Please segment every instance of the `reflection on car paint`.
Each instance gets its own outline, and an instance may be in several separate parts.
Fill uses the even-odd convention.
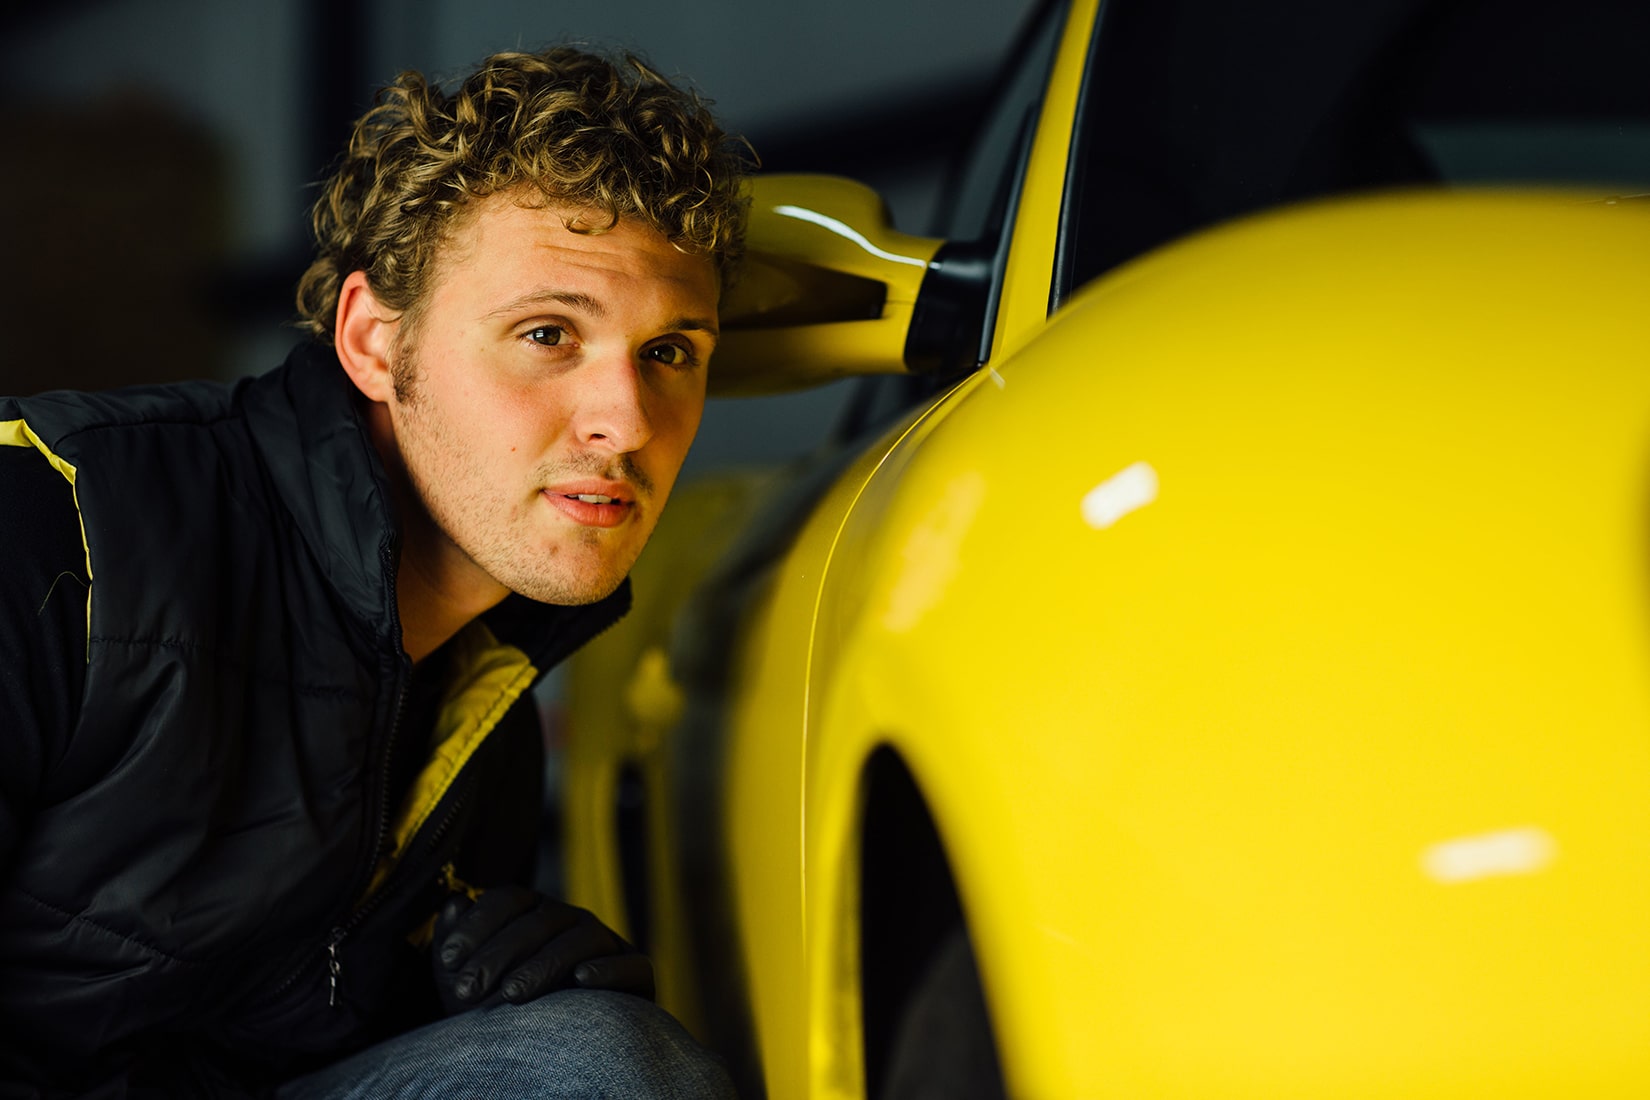
[[[940,603],[958,570],[959,546],[974,522],[986,495],[986,480],[978,471],[969,471],[951,479],[931,510],[910,533],[900,551],[904,566],[889,592],[881,619],[884,626],[891,631],[905,631],[914,627],[929,610]]]
[[[1428,876],[1441,883],[1454,884],[1492,877],[1531,874],[1544,870],[1556,859],[1557,841],[1546,831],[1534,825],[1448,840],[1429,846],[1422,854],[1422,866]]]
[[[781,205],[774,208],[774,213],[815,224],[856,244],[866,251],[880,258],[899,263],[926,268],[928,263],[926,259],[896,254],[876,246],[861,233],[839,220],[802,207],[791,205]]]
[[[1158,495],[1158,476],[1154,468],[1144,462],[1136,462],[1098,485],[1084,496],[1081,506],[1082,516],[1089,525],[1097,529],[1108,529],[1125,516],[1154,502]]]

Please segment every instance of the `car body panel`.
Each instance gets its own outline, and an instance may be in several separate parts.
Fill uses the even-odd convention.
[[[979,966],[1008,1093],[1016,1097],[1639,1096],[1650,1086],[1650,525],[1650,208],[1573,192],[1423,191],[1324,200],[1247,217],[1147,254],[1080,290],[1049,317],[1072,131],[1099,4],[1071,3],[1010,219],[988,364],[817,467],[682,488],[637,570],[638,615],[575,658],[568,771],[570,895],[625,924],[611,807],[621,769],[639,768],[650,799],[649,902],[662,1002],[703,1035],[716,1031],[708,986],[736,985],[766,1094],[776,1099],[867,1096],[860,915],[868,761],[890,751],[908,768],[936,826]],[[895,341],[887,324],[862,346],[813,320],[772,329],[753,346],[820,358],[825,375],[860,353],[886,371]],[[690,874],[671,824],[708,835],[714,882]],[[725,921],[705,925],[702,895],[726,893]]]
[[[822,497],[774,573],[770,593],[750,614],[750,630],[741,646],[728,716],[727,817],[742,824],[728,835],[736,902],[759,1041],[773,1095],[854,1095],[861,1086],[857,1020],[857,967],[842,968],[858,944],[833,940],[815,943],[813,930],[839,930],[843,923],[817,917],[821,905],[830,911],[855,900],[846,881],[818,881],[818,867],[845,867],[843,846],[853,834],[842,826],[854,800],[814,800],[816,743],[810,734],[817,719],[820,648],[829,660],[835,649],[818,619],[840,577],[833,564],[848,521],[864,494],[888,483],[892,469],[925,436],[934,413],[948,403],[942,399],[902,423],[857,458]],[[815,830],[810,822],[817,804],[839,827]],[[820,840],[830,846],[824,853],[814,850]]]
[[[1599,1095],[1630,1095],[1650,1079],[1645,1010],[1650,1004],[1650,683],[1643,545],[1650,433],[1650,315],[1635,305],[1650,288],[1650,219],[1568,201],[1480,197],[1350,204],[1261,219],[1167,252],[1086,292],[1033,343],[939,418],[882,507],[851,516],[866,538],[840,538],[830,608],[814,629],[806,817],[810,883],[847,883],[855,771],[878,743],[897,747],[930,800],[962,888],[1014,1096],[1091,1096],[1117,1089],[1157,1095],[1544,1095],[1585,1082]],[[1143,461],[1157,473],[1158,493],[1104,527],[1084,520],[1083,499]],[[852,969],[852,944],[813,941],[815,983]],[[809,906],[814,927],[842,927],[843,901]],[[841,1049],[851,1037],[816,1018],[821,1045]],[[1200,326],[1182,325],[1185,301],[1200,302]],[[841,982],[820,1003],[852,1000]]]

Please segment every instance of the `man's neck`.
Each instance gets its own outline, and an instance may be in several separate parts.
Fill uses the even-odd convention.
[[[471,559],[445,535],[429,514],[410,481],[398,449],[387,410],[381,404],[369,403],[365,411],[369,434],[382,461],[390,485],[393,504],[403,538],[395,585],[404,651],[416,666],[474,619],[500,603],[509,594],[507,589],[483,574]]]
[[[404,523],[404,537],[396,590],[404,649],[415,666],[477,617],[498,604],[509,593],[500,586],[494,591],[479,591],[451,583],[451,570],[443,570],[438,563],[443,556],[438,547],[432,556],[429,545],[421,545],[415,533],[429,521]]]

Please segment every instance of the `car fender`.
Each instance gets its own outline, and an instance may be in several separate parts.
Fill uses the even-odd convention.
[[[1492,1084],[1500,1095],[1623,1094],[1650,1071],[1650,940],[1650,662],[1645,533],[1650,483],[1650,215],[1575,198],[1484,193],[1347,199],[1257,216],[1151,255],[1079,294],[1032,342],[961,389],[921,439],[865,484],[836,531],[807,667],[803,843],[814,1051],[850,1042],[851,1022],[821,1017],[852,985],[853,772],[879,744],[900,752],[929,800],[962,894],[1013,1095],[1433,1095]]]

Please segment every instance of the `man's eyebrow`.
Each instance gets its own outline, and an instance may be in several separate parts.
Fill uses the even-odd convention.
[[[606,317],[606,307],[594,297],[581,292],[550,288],[530,291],[488,312],[486,317],[494,317],[514,313],[529,307],[551,303],[557,303],[596,318]]]
[[[679,317],[665,327],[667,331],[699,331],[708,335],[714,346],[719,340],[719,329],[715,321],[701,318],[687,317]]]
[[[505,316],[529,307],[552,303],[560,304],[598,319],[607,317],[607,308],[599,300],[586,293],[551,288],[530,291],[488,312],[487,317]],[[683,315],[664,326],[665,331],[698,331],[706,333],[714,344],[719,341],[719,329],[715,320]]]

